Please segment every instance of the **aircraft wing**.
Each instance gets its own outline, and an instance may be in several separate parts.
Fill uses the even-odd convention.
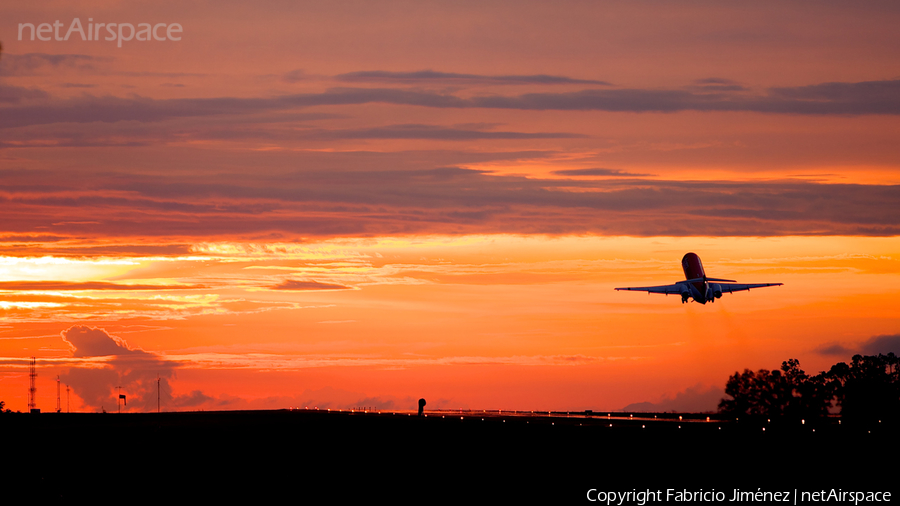
[[[783,283],[771,283],[749,284],[723,283],[718,283],[718,285],[721,289],[722,293],[732,293],[738,291],[751,290],[749,289],[757,288],[783,285]]]
[[[614,288],[618,291],[645,291],[649,293],[670,294],[680,294],[682,290],[682,284],[676,284],[674,285],[657,286],[647,287],[632,287]]]

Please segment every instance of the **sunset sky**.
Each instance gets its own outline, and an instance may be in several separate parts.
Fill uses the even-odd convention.
[[[29,357],[38,358],[37,406],[55,411],[57,374],[73,411],[115,411],[118,386],[132,411],[155,411],[158,376],[164,410],[369,406],[412,410],[421,396],[431,408],[616,410],[640,402],[646,409],[714,410],[728,376],[742,369],[773,369],[791,357],[812,374],[857,354],[900,352],[900,5],[895,2],[724,2],[716,1],[498,2],[88,1],[5,2],[0,9],[0,396],[12,410],[27,410]],[[683,278],[679,260],[689,250],[701,256],[708,275],[746,283],[783,282],[784,286],[726,295],[714,304],[681,304],[679,297],[613,291],[614,287],[670,284]],[[95,30],[101,40],[81,40],[74,19],[85,32]],[[144,41],[140,25],[163,26]]]

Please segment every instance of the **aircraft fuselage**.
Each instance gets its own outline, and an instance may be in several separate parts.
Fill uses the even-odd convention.
[[[701,260],[697,254],[690,252],[685,254],[682,260],[682,265],[686,280],[699,279],[703,280],[688,284],[690,291],[690,296],[697,302],[703,304],[714,301],[715,297],[709,293],[709,284],[706,280],[706,275]]]

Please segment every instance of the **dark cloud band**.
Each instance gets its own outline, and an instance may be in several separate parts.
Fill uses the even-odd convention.
[[[794,180],[755,182],[657,180],[645,178],[542,178],[505,175],[454,167],[423,170],[311,170],[277,174],[224,173],[215,175],[169,175],[164,178],[125,174],[103,177],[34,171],[9,173],[10,188],[0,199],[0,209],[6,217],[3,234],[14,238],[52,231],[75,236],[133,238],[136,234],[189,242],[211,237],[308,237],[422,233],[587,233],[642,236],[664,235],[767,236],[792,235],[895,235],[900,233],[900,216],[883,210],[900,208],[900,185],[827,184]],[[32,192],[44,180],[57,184],[37,195]]]
[[[176,118],[222,115],[243,115],[269,111],[332,105],[352,105],[379,103],[439,108],[489,108],[502,109],[631,112],[671,112],[688,111],[820,115],[900,114],[900,80],[850,83],[831,83],[789,88],[774,88],[761,95],[748,94],[742,91],[717,91],[681,89],[596,89],[559,93],[533,93],[507,96],[493,95],[465,98],[451,94],[391,88],[336,88],[320,93],[299,94],[270,98],[237,98],[233,97],[178,99],[163,99],[91,97],[35,104],[7,106],[0,117],[0,128],[7,128],[63,122],[107,122],[130,121],[153,122]],[[0,97],[7,96],[6,102],[18,103],[26,96],[37,98],[34,94],[40,92],[8,87],[6,91],[0,90]]]

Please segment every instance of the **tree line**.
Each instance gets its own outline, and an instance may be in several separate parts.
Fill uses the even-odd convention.
[[[766,370],[737,372],[730,377],[726,385],[725,393],[732,398],[723,398],[718,407],[720,413],[735,417],[764,418],[774,421],[803,420],[815,421],[829,415],[833,408],[839,408],[842,421],[855,424],[866,424],[874,422],[896,423],[900,414],[900,359],[893,352],[874,356],[854,355],[849,365],[841,362],[814,376],[807,375],[800,367],[797,358],[782,362],[780,370]]]

